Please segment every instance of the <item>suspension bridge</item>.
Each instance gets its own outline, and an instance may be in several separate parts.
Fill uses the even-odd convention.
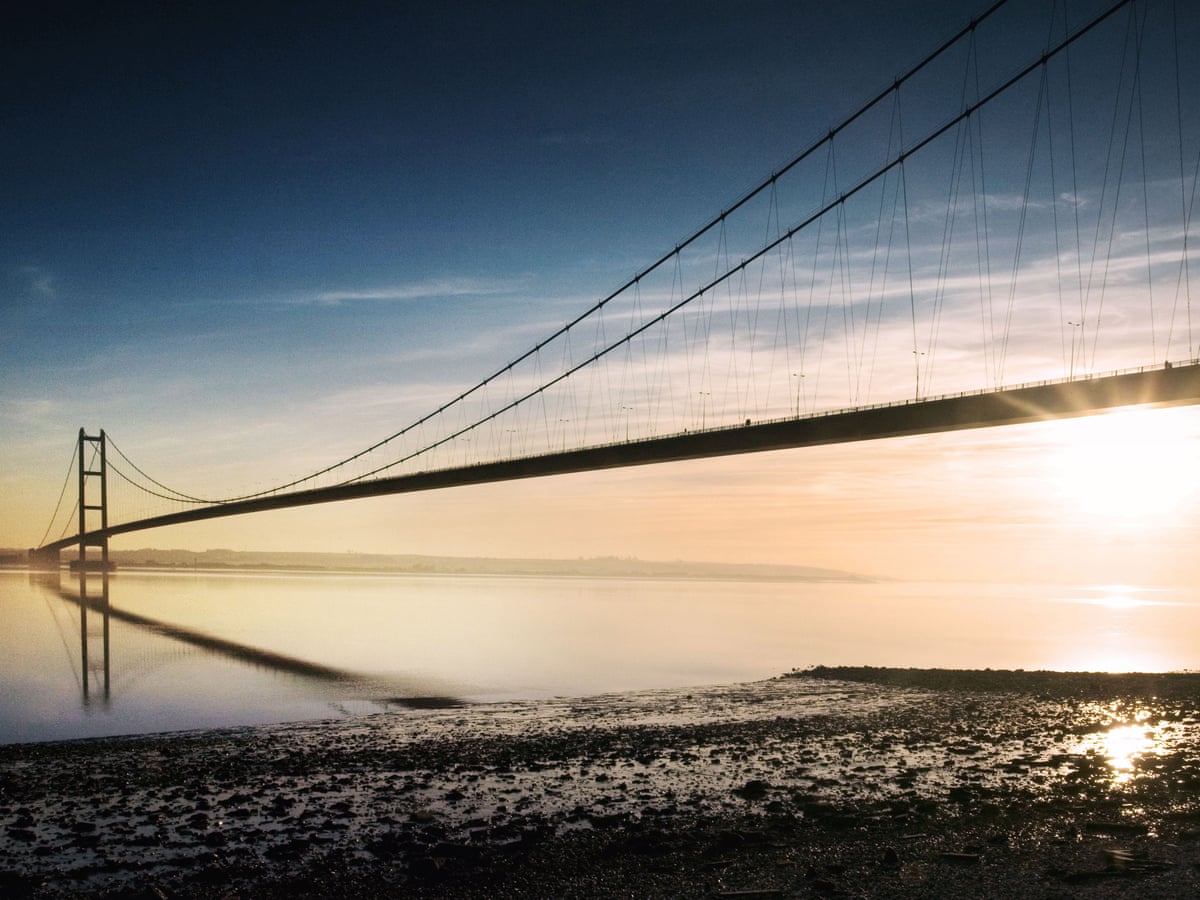
[[[316,470],[281,479],[269,488],[213,494],[168,486],[105,433],[80,430],[57,507],[31,561],[57,567],[61,550],[76,545],[82,569],[92,547],[106,566],[110,537],[185,522],[360,498],[550,475],[1072,417],[1132,406],[1200,403],[1200,359],[1192,324],[1193,211],[1200,165],[1200,123],[1191,88],[1200,81],[1186,41],[1196,31],[1196,10],[1170,0],[1107,0],[1074,20],[1056,3],[1017,41],[1007,0],[999,0],[871,99],[645,268],[530,348],[379,441]]]

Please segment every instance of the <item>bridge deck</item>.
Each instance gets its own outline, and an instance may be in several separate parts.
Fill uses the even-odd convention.
[[[201,520],[360,498],[648,464],[1023,423],[1087,415],[1121,407],[1142,405],[1165,406],[1200,403],[1200,361],[1142,369],[1089,378],[1026,385],[992,391],[955,395],[690,432],[461,467],[409,474],[357,483],[304,490],[182,511],[114,525],[85,537],[96,538]],[[78,535],[39,548],[50,553],[78,543]]]

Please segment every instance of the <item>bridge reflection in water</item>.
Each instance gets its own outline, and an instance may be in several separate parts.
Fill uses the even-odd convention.
[[[231,640],[196,629],[182,626],[115,606],[111,601],[111,574],[106,571],[75,573],[66,581],[60,571],[31,573],[31,581],[79,611],[79,680],[83,707],[91,707],[98,694],[103,708],[110,706],[113,698],[113,679],[112,622],[120,622],[206,654],[286,676],[342,687],[346,694],[368,693],[373,702],[414,708],[433,708],[460,705],[462,701],[450,696],[406,695],[412,687],[397,678],[382,678],[320,663]]]

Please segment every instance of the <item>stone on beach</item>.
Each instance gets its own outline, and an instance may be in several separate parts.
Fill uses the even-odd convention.
[[[618,897],[851,895],[863,897],[1085,895],[1098,884],[1132,878],[1144,896],[1200,896],[1200,809],[1189,786],[1200,771],[1200,702],[1120,690],[1099,699],[1075,677],[1036,679],[1037,694],[1019,694],[1022,681],[950,675],[950,688],[902,683],[903,671],[870,670],[711,688],[446,710],[431,709],[311,725],[0,748],[0,891],[5,897],[91,895],[210,897],[216,884],[227,896]],[[1134,777],[1125,778],[1085,744],[1122,723],[1123,708],[1162,722],[1153,748],[1129,763]]]

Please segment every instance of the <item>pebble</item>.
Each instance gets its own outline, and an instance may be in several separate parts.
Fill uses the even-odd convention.
[[[673,896],[664,885],[690,883],[699,895],[772,896],[825,891],[884,897],[895,879],[954,879],[1039,861],[1043,871],[1057,866],[1063,885],[1086,884],[1091,877],[1183,878],[1197,872],[1196,816],[1180,813],[1174,785],[1199,776],[1200,721],[1194,703],[1175,698],[1170,719],[1148,698],[1025,697],[796,677],[746,685],[474,708],[434,709],[314,725],[0,749],[0,873],[62,893],[181,891],[200,876],[241,880],[224,888],[236,896],[253,896],[257,879],[312,877],[297,886],[315,894],[342,859],[355,859],[345,890],[363,879],[401,879],[407,893],[473,884],[470,873],[507,859],[499,871],[541,865],[542,878],[585,874],[574,860],[586,847],[613,848],[613,856],[584,857],[619,884],[625,869],[639,874],[647,896]],[[1134,761],[1138,778],[1123,782],[1093,746],[1105,730],[1144,713],[1139,721],[1160,722],[1155,750]],[[1077,861],[1104,835],[1139,844],[1108,855],[1097,875]],[[1126,798],[1137,800],[1138,820],[1119,818]],[[1072,828],[1077,835],[1055,846],[1048,837]]]

